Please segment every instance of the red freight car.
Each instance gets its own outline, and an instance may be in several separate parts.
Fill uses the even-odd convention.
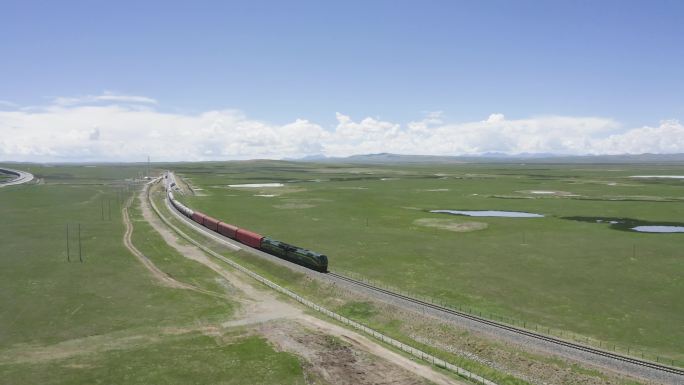
[[[203,225],[211,230],[216,231],[217,231],[219,221],[216,219],[209,216],[205,216],[204,220]]]
[[[237,238],[236,237],[236,233],[238,229],[236,226],[222,222],[218,222],[218,232],[223,235],[233,239]]]
[[[259,234],[241,228],[236,231],[236,239],[240,242],[248,246],[255,248],[260,248],[263,236]]]
[[[199,212],[195,211],[192,215],[192,220],[198,223],[199,224],[203,224],[204,220],[204,218],[207,216]]]

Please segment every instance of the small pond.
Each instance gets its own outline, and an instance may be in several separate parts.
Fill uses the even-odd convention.
[[[654,222],[631,218],[601,217],[581,217],[564,217],[561,219],[602,224],[608,224],[611,229],[631,232],[652,233],[684,233],[684,223],[676,222]]]
[[[659,226],[636,226],[631,229],[638,232],[655,233],[684,233],[684,226]]]
[[[282,187],[285,185],[281,183],[255,183],[253,184],[234,184],[228,185],[228,187],[237,188],[259,188],[278,187]]]
[[[544,217],[544,215],[532,213],[523,212],[507,211],[485,210],[474,211],[462,210],[431,210],[430,213],[441,213],[455,215],[461,215],[473,217],[499,217],[522,218],[533,218]]]

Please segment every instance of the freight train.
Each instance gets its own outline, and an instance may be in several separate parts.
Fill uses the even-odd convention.
[[[213,231],[251,247],[262,251],[293,263],[324,273],[328,271],[328,260],[327,256],[319,253],[282,242],[236,226],[191,209],[175,199],[172,189],[176,184],[172,173],[165,173],[164,180],[167,192],[167,196],[171,204],[182,214],[197,223]]]

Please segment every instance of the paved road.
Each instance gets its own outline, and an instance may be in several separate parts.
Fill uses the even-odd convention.
[[[0,187],[3,187],[13,185],[17,185],[29,182],[34,179],[33,174],[24,171],[6,168],[2,167],[4,168],[0,168],[0,173],[10,174],[16,177],[6,182],[0,182]]]

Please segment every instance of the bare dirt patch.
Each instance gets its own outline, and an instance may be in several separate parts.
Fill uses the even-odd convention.
[[[278,183],[273,185],[267,184],[249,184],[216,186],[219,188],[233,192],[240,191],[253,193],[256,196],[280,196],[288,194],[303,192],[307,191],[307,189],[300,186],[295,186],[288,184],[282,184]]]
[[[0,351],[0,364],[37,363],[67,359],[75,356],[96,354],[96,353],[114,350],[125,350],[151,344],[159,341],[166,335],[176,335],[194,332],[205,332],[207,327],[202,325],[185,328],[181,331],[172,329],[153,329],[147,328],[119,331],[111,333],[85,337],[72,339],[49,345],[18,344]]]
[[[283,204],[276,205],[272,206],[275,208],[282,209],[303,209],[315,207],[317,206],[315,205],[304,203],[285,203]]]
[[[343,385],[399,384],[413,385],[428,384],[426,380],[417,376],[405,369],[399,368],[387,361],[379,359],[360,349],[356,341],[345,338],[334,337],[319,330],[310,329],[296,322],[289,321],[262,325],[259,330],[260,334],[264,335],[281,350],[295,353],[306,360],[304,368],[309,377],[320,378],[325,382]]]
[[[327,199],[316,198],[310,199],[292,199],[281,199],[279,204],[273,206],[274,208],[283,209],[304,209],[316,207],[318,206],[318,203],[327,202],[331,201]]]
[[[436,228],[456,232],[469,232],[483,230],[488,227],[487,223],[479,222],[462,222],[451,219],[420,218],[414,221],[413,223],[419,226]]]
[[[390,350],[380,345],[363,335],[335,324],[329,323],[320,319],[306,315],[301,318],[308,326],[327,334],[338,337],[349,343],[354,348],[371,354],[387,361],[386,364],[385,377],[391,371],[400,368],[429,380],[433,383],[442,385],[453,384],[463,384],[463,382],[457,381],[452,378],[435,371],[430,367],[415,361],[405,356]],[[395,384],[403,384],[406,382],[398,381]]]

